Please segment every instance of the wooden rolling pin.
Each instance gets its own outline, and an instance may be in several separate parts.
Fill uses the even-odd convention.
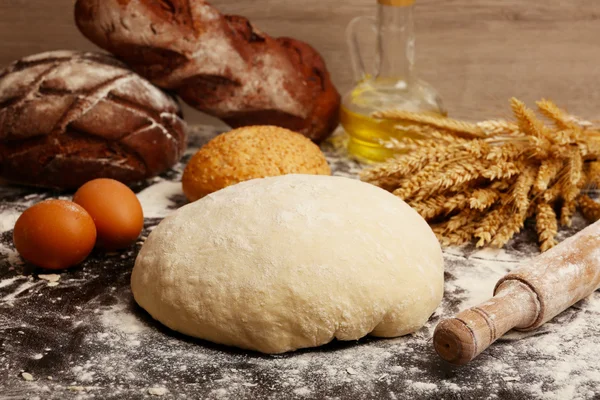
[[[599,221],[503,277],[496,285],[493,298],[480,305],[461,312],[454,318],[443,320],[436,327],[433,339],[435,350],[445,360],[456,365],[464,365],[473,359],[509,330],[529,331],[537,328],[577,302],[588,296],[600,287],[600,221]]]

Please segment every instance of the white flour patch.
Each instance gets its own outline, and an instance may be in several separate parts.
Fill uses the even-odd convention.
[[[154,387],[148,389],[148,393],[151,395],[158,396],[162,396],[168,393],[168,391],[166,388],[160,387]]]
[[[294,389],[293,393],[300,396],[309,396],[313,393],[308,389],[309,388],[304,387],[300,388]]]
[[[589,313],[593,315],[593,314],[597,314],[600,319],[600,296],[596,295],[594,296],[590,296],[588,299],[584,300],[584,302],[585,310]]]
[[[118,304],[110,309],[103,311],[101,317],[101,323],[110,331],[115,331],[134,336],[139,333],[149,329],[138,317],[126,311],[126,305]],[[133,337],[129,339],[133,339]]]
[[[92,382],[95,374],[96,373],[89,370],[92,365],[94,365],[90,362],[86,362],[83,366],[76,366],[72,368],[72,372],[75,374],[77,382]]]
[[[137,194],[139,200],[142,205],[145,218],[164,218],[174,211],[168,208],[174,206],[170,198],[178,195],[183,197],[182,187],[180,182],[160,181],[160,182],[144,190]]]
[[[0,244],[0,259],[5,258],[12,267],[23,264],[23,261],[20,256],[18,252],[1,243]]]
[[[61,277],[61,275],[57,274],[39,274],[38,277],[39,278],[43,280],[45,280],[51,283],[55,283],[59,281]]]
[[[526,259],[522,257],[518,257],[508,252],[504,249],[484,248],[485,249],[480,249],[473,253],[469,254],[469,259],[474,260],[482,260],[488,263],[494,263],[494,265],[500,262],[520,263],[526,261]],[[448,249],[450,250],[454,250],[455,254],[460,253],[460,249]]]
[[[5,279],[0,281],[0,288],[2,288],[13,285],[16,282],[24,279],[28,279],[26,276],[18,275],[17,276],[10,278]]]
[[[15,224],[17,220],[20,216],[22,212],[12,209],[7,209],[0,212],[0,233],[2,233],[13,229]]]
[[[30,373],[24,372],[21,375],[24,380],[27,381],[33,381],[34,379],[34,378]]]
[[[14,301],[22,294],[27,291],[33,288],[40,286],[41,282],[39,281],[34,281],[30,278],[21,284],[10,293],[1,298],[0,297],[0,302],[12,303]],[[27,296],[31,294],[31,293],[24,295]]]
[[[421,391],[428,392],[434,391],[438,389],[438,385],[436,384],[421,382],[412,382],[411,385],[414,388]]]
[[[445,290],[450,293],[458,291],[465,292],[460,296],[466,296],[461,308],[468,308],[484,302],[493,296],[494,288],[497,281],[509,272],[511,265],[498,264],[493,261],[478,258],[471,261],[470,265],[463,267],[459,272],[460,278],[455,281],[446,282]],[[445,256],[450,258],[455,256]]]

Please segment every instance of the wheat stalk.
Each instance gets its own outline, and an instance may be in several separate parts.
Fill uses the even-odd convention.
[[[511,107],[516,118],[520,130],[526,134],[540,138],[545,138],[545,128],[543,124],[535,115],[533,111],[527,108],[525,104],[516,98],[511,98]]]
[[[482,247],[490,243],[495,235],[497,234],[508,213],[509,208],[503,207],[505,208],[497,208],[488,213],[481,221],[476,228],[473,236],[478,239],[477,243],[477,247]]]
[[[579,206],[581,211],[585,218],[591,221],[595,221],[600,220],[600,203],[596,202],[586,195],[582,195],[579,199]]]
[[[485,134],[489,136],[506,135],[513,135],[518,134],[519,130],[519,126],[513,122],[502,120],[490,120],[486,121],[483,121],[476,124]]]
[[[551,205],[547,203],[542,202],[537,205],[536,214],[536,227],[541,251],[545,251],[555,246],[557,242],[555,238],[557,234],[558,226],[557,217]]]
[[[398,110],[391,110],[387,111],[373,113],[373,117],[378,118],[406,122],[418,123],[431,126],[432,127],[453,132],[467,136],[481,138],[486,136],[485,132],[475,124],[467,122],[425,114],[416,113]]]
[[[360,179],[379,186],[404,199],[431,224],[435,233],[443,245],[460,245],[475,239],[478,247],[487,245],[502,247],[522,229],[527,218],[535,218],[540,247],[543,252],[555,245],[558,223],[569,225],[577,207],[588,220],[600,219],[600,205],[581,193],[584,187],[600,187],[600,128],[570,115],[548,100],[536,102],[540,113],[553,123],[547,126],[522,101],[513,98],[510,102],[515,120],[490,120],[474,123],[424,114],[393,110],[374,113],[375,117],[397,121],[397,131],[419,134],[418,138],[410,137],[393,139],[391,147],[410,151],[385,163],[363,171]]]
[[[541,113],[554,122],[559,129],[567,129],[578,130],[579,128],[578,124],[563,111],[553,102],[545,99],[536,102],[536,103]]]
[[[596,188],[600,187],[600,162],[591,162],[586,165],[585,177],[587,186],[592,188]]]

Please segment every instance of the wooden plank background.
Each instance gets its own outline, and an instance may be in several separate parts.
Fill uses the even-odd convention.
[[[452,116],[475,118],[508,116],[507,99],[514,95],[529,102],[542,97],[550,97],[572,112],[591,118],[600,118],[600,0],[417,0],[416,14],[418,67],[420,75],[438,88]],[[351,87],[352,80],[345,40],[345,27],[354,16],[375,14],[375,0],[213,0],[213,4],[225,12],[246,15],[259,27],[270,34],[291,36],[310,42],[325,56],[339,90],[343,92]],[[72,21],[72,0],[0,0],[0,65],[22,56],[51,49],[94,49],[80,34]],[[191,120],[197,121],[202,117],[196,112],[187,112]]]

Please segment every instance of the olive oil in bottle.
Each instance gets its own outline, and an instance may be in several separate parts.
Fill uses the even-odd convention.
[[[383,143],[391,138],[397,138],[408,133],[396,128],[399,122],[371,117],[372,112],[394,109],[408,111],[430,113],[434,115],[446,115],[441,99],[433,87],[416,77],[414,69],[414,56],[415,40],[413,22],[413,14],[414,0],[378,0],[377,18],[359,17],[352,21],[348,28],[348,37],[353,67],[357,84],[342,100],[341,115],[341,124],[349,135],[348,148],[349,153],[365,161],[381,162],[394,155],[395,151],[385,147]],[[377,44],[375,64],[375,75],[367,75],[359,50],[355,29],[358,23],[367,20],[376,26]]]

